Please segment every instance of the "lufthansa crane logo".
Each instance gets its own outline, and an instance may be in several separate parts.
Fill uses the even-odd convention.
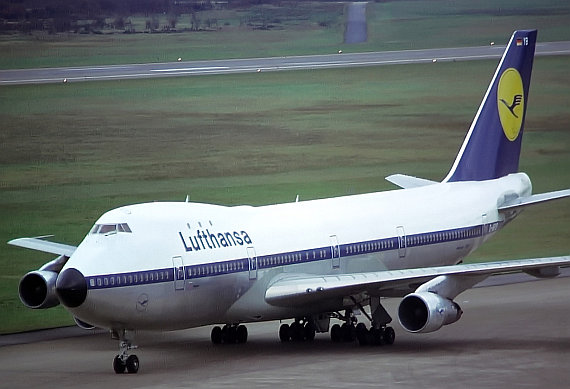
[[[497,99],[498,111],[502,127],[506,137],[512,142],[518,137],[522,123],[524,111],[524,97],[522,79],[518,71],[514,68],[508,68],[502,74],[498,84]]]

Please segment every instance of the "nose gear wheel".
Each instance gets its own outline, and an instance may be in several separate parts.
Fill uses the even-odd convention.
[[[135,374],[138,372],[140,364],[137,356],[128,354],[129,350],[139,348],[131,343],[131,339],[127,338],[127,330],[122,330],[120,331],[112,331],[111,333],[113,338],[119,338],[119,354],[114,357],[113,364],[113,368],[116,374],[122,374],[126,371],[130,374]]]

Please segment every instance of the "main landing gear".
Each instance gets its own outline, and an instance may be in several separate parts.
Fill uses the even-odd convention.
[[[213,344],[241,344],[247,342],[248,334],[247,328],[243,325],[235,324],[225,325],[221,328],[218,326],[214,327],[211,332],[211,340]]]
[[[344,314],[337,312],[307,317],[296,318],[292,324],[282,324],[279,329],[279,337],[282,342],[295,341],[310,341],[314,340],[316,332],[325,332],[329,331],[329,326],[330,318],[335,318],[345,322],[341,325],[335,323],[330,329],[331,340],[336,343],[341,342],[352,342],[358,339],[359,345],[392,345],[395,340],[395,333],[392,327],[387,325],[393,320],[381,304],[379,298],[373,297],[368,301],[371,308],[372,315],[369,315],[359,302],[353,299],[354,307],[359,309],[368,319],[371,323],[370,329],[363,323],[357,323],[357,320],[352,309],[347,309]]]
[[[392,327],[376,323],[372,320],[372,326],[368,329],[364,323],[346,322],[341,325],[335,323],[331,328],[330,334],[331,336],[331,340],[336,343],[341,342],[352,342],[357,339],[361,346],[368,345],[393,345],[395,338],[395,333]]]
[[[358,341],[361,346],[368,345],[393,345],[395,338],[395,333],[392,327],[386,326],[379,328],[373,326],[368,330],[363,323],[359,323],[356,327],[356,337]]]
[[[126,330],[116,331],[113,330],[111,333],[113,339],[119,339],[119,354],[114,358],[113,362],[113,366],[115,373],[120,374],[124,373],[125,369],[129,374],[134,374],[138,372],[139,368],[139,358],[135,355],[128,355],[128,351],[137,348],[137,346],[132,344],[130,339]]]
[[[295,341],[313,341],[315,337],[316,331],[315,327],[311,319],[306,317],[301,318],[296,318],[294,322],[290,325],[286,324],[282,324],[279,329],[279,337],[282,342]]]
[[[332,316],[345,322],[341,325],[335,323],[331,328],[330,332],[331,340],[336,343],[339,342],[353,342],[356,338],[356,326],[357,320],[352,310],[346,310],[344,315],[337,313]],[[365,324],[359,323],[363,326]]]
[[[370,304],[372,316],[368,315],[361,305],[354,300],[355,304],[360,310],[371,322],[371,326],[368,330],[364,324],[365,323],[358,323],[355,328],[354,332],[358,341],[361,346],[368,345],[392,345],[395,340],[395,332],[392,327],[388,326],[392,319],[380,302],[380,298],[376,297],[370,298]]]

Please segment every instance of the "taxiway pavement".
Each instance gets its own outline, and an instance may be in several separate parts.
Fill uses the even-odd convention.
[[[311,69],[337,68],[414,63],[424,63],[438,61],[458,61],[500,58],[504,50],[504,46],[488,46],[376,52],[263,58],[180,62],[80,67],[25,69],[0,70],[0,85],[30,84],[68,82],[163,77],[215,74],[222,74]],[[570,41],[537,43],[535,55],[570,55]]]
[[[112,368],[112,360],[117,351],[117,342],[102,333],[0,347],[0,388],[94,388],[109,387],[132,388],[276,388],[344,388],[349,387],[368,388],[390,387],[405,388],[502,388],[509,387],[552,388],[568,387],[570,374],[570,277],[551,280],[472,289],[460,295],[456,300],[463,308],[464,314],[460,321],[431,334],[409,335],[395,322],[396,340],[394,346],[374,347],[361,347],[356,343],[332,344],[328,334],[318,334],[313,343],[280,343],[277,334],[279,323],[273,322],[248,325],[249,339],[247,344],[214,346],[209,342],[210,327],[167,333],[143,333],[138,335],[136,352],[142,364],[137,375],[116,375]],[[394,317],[399,299],[388,299],[385,306]]]

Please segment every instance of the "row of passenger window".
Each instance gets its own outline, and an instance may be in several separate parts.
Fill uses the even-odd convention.
[[[351,255],[369,252],[375,252],[385,250],[390,250],[395,248],[395,243],[393,239],[385,239],[378,241],[367,242],[361,243],[349,244],[345,246],[345,255]]]
[[[481,236],[481,226],[471,227],[473,228],[459,230],[438,232],[422,234],[410,236],[409,235],[406,239],[407,246],[416,246],[428,244],[432,244],[444,242],[449,241],[467,239],[475,237]]]
[[[468,229],[460,230],[437,232],[414,235],[405,237],[405,244],[408,246],[416,246],[428,244],[434,244],[448,241],[466,239],[481,236],[481,226],[477,226]],[[395,249],[398,245],[396,238],[392,239],[386,239],[375,241],[343,245],[345,255],[351,255]]]
[[[156,270],[143,272],[118,275],[101,276],[90,278],[89,281],[90,287],[101,287],[128,286],[147,283],[170,281],[171,279],[172,270],[168,269]]]
[[[277,266],[281,266],[305,262],[313,260],[326,259],[328,254],[326,249],[315,249],[315,250],[268,256],[257,257],[258,268],[267,268]],[[249,270],[249,266],[247,258],[242,260],[230,261],[211,264],[206,264],[194,266],[190,266],[187,273],[189,278],[196,277],[209,276]],[[252,263],[252,270],[256,268],[255,260]]]
[[[192,266],[188,268],[188,276],[193,277],[208,276],[223,273],[228,273],[237,272],[241,271],[248,270],[247,260],[239,260],[235,261],[231,261],[219,263],[211,264],[207,264]]]
[[[259,257],[259,267],[264,268],[294,264],[311,261],[313,260],[326,259],[328,256],[327,249],[317,249],[300,252],[297,252],[284,254]]]

